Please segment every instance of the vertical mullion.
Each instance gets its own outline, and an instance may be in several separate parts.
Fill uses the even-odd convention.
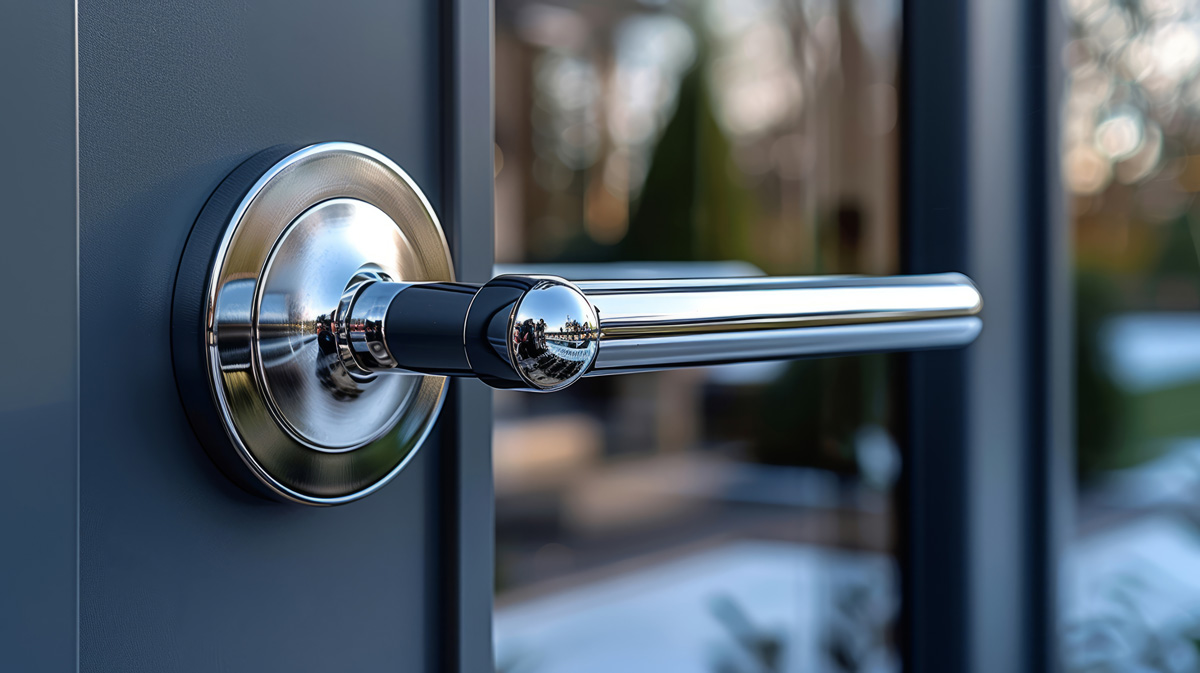
[[[904,609],[902,631],[906,671],[1049,671],[1055,669],[1056,561],[1069,499],[1070,432],[1068,250],[1056,169],[1058,76],[1054,58],[1061,33],[1055,4],[1031,0],[1003,4],[984,0],[910,0],[904,7],[903,92],[903,201],[905,266],[908,272],[963,271],[975,280],[984,295],[984,333],[975,345],[958,353],[921,353],[908,356],[908,419],[906,472],[901,490]]]
[[[1039,281],[1032,271],[1039,253],[1037,242],[1029,237],[1028,215],[1032,200],[1026,176],[1031,166],[1027,59],[1031,37],[1025,32],[1026,0],[1004,3],[968,0],[967,90],[969,215],[964,224],[968,233],[968,269],[981,288],[987,308],[984,333],[967,355],[968,433],[964,448],[967,462],[968,560],[968,612],[964,614],[971,630],[968,670],[980,673],[1032,673],[1030,614],[1037,582],[1028,561],[1034,547],[1036,500],[1030,497],[1036,482],[1030,459],[1038,402],[1035,388],[1037,351],[1027,337],[1036,321],[1031,295]]]
[[[492,399],[490,389],[476,381],[454,380],[451,385],[443,415],[444,438],[441,453],[443,538],[438,550],[443,574],[443,659],[439,671],[492,671],[492,609],[494,562],[494,509],[491,453]],[[452,0],[443,5],[443,120],[443,216],[458,281],[481,282],[491,277],[494,253],[493,202],[493,54],[494,12],[491,0]]]
[[[1029,137],[1026,188],[1029,195],[1026,225],[1032,253],[1028,298],[1033,322],[1028,336],[1033,377],[1031,439],[1026,450],[1031,476],[1029,519],[1031,537],[1028,562],[1033,600],[1029,606],[1030,670],[1040,672],[1058,671],[1061,661],[1057,644],[1060,609],[1059,566],[1073,515],[1074,481],[1073,372],[1072,273],[1070,230],[1060,167],[1061,94],[1066,75],[1057,58],[1065,42],[1066,22],[1058,3],[1027,0],[1025,29],[1029,40],[1026,61]]]
[[[967,620],[969,550],[966,502],[968,498],[966,451],[967,356],[964,351],[914,353],[906,356],[906,425],[904,470],[898,494],[901,515],[899,549],[902,579],[901,644],[904,670],[928,673],[958,673],[968,670],[970,633]],[[965,226],[968,219],[967,186],[966,4],[960,0],[909,0],[904,3],[901,64],[902,126],[902,264],[907,273],[969,270]]]

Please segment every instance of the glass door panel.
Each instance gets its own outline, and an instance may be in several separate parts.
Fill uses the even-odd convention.
[[[495,633],[499,671],[886,671],[898,668],[894,642],[899,589],[892,490],[900,472],[898,360],[881,355],[709,368],[587,379],[554,396],[498,392],[494,441],[497,566]],[[501,265],[550,265],[567,278],[898,272],[897,78],[900,23],[899,0],[860,2],[709,1],[698,3],[572,2],[545,4],[498,0],[496,8],[496,258]]]

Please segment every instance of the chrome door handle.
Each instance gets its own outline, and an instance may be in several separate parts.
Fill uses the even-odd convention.
[[[866,352],[960,346],[971,342],[981,329],[979,292],[962,274],[950,274],[888,277],[732,278],[640,281],[570,281],[554,276],[502,275],[485,284],[364,282],[343,305],[344,319],[334,318],[335,334],[346,368],[364,373],[394,371],[478,378],[493,387],[548,392],[563,389],[584,376],[725,363]]]
[[[435,213],[413,180],[382,154],[350,143],[322,143],[295,151],[269,150],[243,163],[217,188],[198,218],[182,255],[172,307],[172,352],[179,391],[190,420],[206,449],[224,470],[247,487],[281,499],[316,505],[341,504],[373,492],[401,471],[433,427],[445,396],[447,376],[475,377],[497,388],[559,391],[584,376],[710,364],[877,351],[960,346],[972,341],[981,329],[979,292],[960,274],[896,277],[736,278],[636,281],[570,281],[555,276],[501,275],[481,285],[455,282],[448,249]]]

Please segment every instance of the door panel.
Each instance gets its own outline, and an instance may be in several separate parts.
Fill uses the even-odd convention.
[[[75,662],[76,548],[76,380],[77,370],[74,81],[73,14],[70,2],[43,2],[8,8],[0,24],[0,81],[3,85],[0,140],[6,158],[0,164],[0,198],[7,206],[0,232],[0,300],[12,309],[5,332],[11,346],[7,365],[0,369],[0,453],[6,466],[0,472],[0,615],[0,669],[18,671],[72,671]]]
[[[361,141],[397,159],[437,203],[441,182],[440,17],[436,3],[209,3],[194,5],[94,2],[79,6],[80,356],[80,656],[82,669],[99,671],[244,670],[364,670],[436,668],[438,571],[438,464],[428,446],[383,493],[345,507],[315,510],[268,502],[239,490],[212,464],[192,434],[175,389],[169,346],[171,293],[180,253],[196,215],[220,180],[245,158],[268,146],[334,139]]]

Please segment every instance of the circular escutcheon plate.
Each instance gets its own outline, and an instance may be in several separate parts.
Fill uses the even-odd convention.
[[[453,270],[442,229],[426,197],[398,166],[377,152],[351,143],[322,143],[295,151],[269,150],[240,165],[218,188],[204,208],[188,240],[176,284],[172,320],[172,346],[179,389],[191,421],[206,449],[223,469],[243,485],[276,498],[316,505],[341,504],[367,495],[395,476],[415,453],[434,424],[447,390],[445,377],[389,373],[369,376],[345,370],[332,337],[340,299],[358,283],[375,280],[400,282],[453,281]]]

